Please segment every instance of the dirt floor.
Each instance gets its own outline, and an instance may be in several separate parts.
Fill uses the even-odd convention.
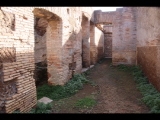
[[[149,109],[144,104],[141,100],[142,96],[138,90],[136,88],[136,84],[133,79],[133,76],[127,72],[121,71],[116,68],[112,67],[111,66],[111,59],[105,59],[100,63],[98,63],[91,69],[88,72],[87,78],[92,81],[92,84],[86,84],[82,90],[78,91],[78,93],[71,97],[59,100],[60,101],[55,101],[53,102],[54,106],[52,110],[53,113],[149,113]],[[94,107],[86,109],[80,109],[75,107],[75,102],[80,99],[85,97],[88,96],[93,96],[97,103]]]

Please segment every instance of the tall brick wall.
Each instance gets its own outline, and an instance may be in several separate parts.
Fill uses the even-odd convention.
[[[36,93],[35,80],[33,79],[34,63],[34,31],[33,27],[34,23],[34,19],[32,14],[32,8],[24,7],[26,8],[16,7],[1,7],[0,14],[1,19],[0,40],[0,54],[1,70],[0,90],[0,111],[9,113],[14,111],[15,110],[20,110],[21,112],[25,112],[31,109],[36,103]]]
[[[112,62],[114,65],[121,64],[128,64],[132,65],[136,64],[136,22],[135,13],[135,9],[131,7],[126,7],[118,9],[117,9],[116,13],[114,17],[113,23],[112,44]]]
[[[137,31],[137,63],[142,69],[145,74],[148,78],[151,83],[160,91],[160,52],[160,38],[159,34],[160,24],[160,11],[159,7],[137,7],[136,10]]]
[[[81,9],[76,8],[69,8],[68,17],[64,18],[67,20],[63,22],[63,42],[63,54],[62,58],[63,62],[63,71],[64,83],[66,83],[73,75],[77,73],[81,73],[82,65],[82,30],[81,26],[82,20],[82,13]]]
[[[113,28],[112,29],[112,62],[114,65],[121,64],[136,64],[136,22],[135,13],[135,9],[131,7],[123,7],[125,8],[120,8],[113,12],[101,12],[100,10],[95,11],[94,14],[95,18],[94,19],[95,23],[107,25],[108,24],[112,24]],[[103,32],[105,32],[105,29],[103,29]],[[105,46],[106,48],[106,45]]]

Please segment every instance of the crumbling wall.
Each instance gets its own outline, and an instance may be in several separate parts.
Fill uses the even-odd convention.
[[[160,91],[160,69],[160,38],[159,34],[160,26],[160,8],[158,7],[138,7],[136,8],[137,34],[137,63],[142,69],[145,74],[151,83]]]
[[[35,63],[44,62],[46,62],[46,29],[48,25],[48,21],[44,18],[37,18],[35,17],[34,25],[35,33],[34,31],[35,37],[35,49],[34,47],[35,55]]]
[[[63,60],[63,72],[64,82],[63,84],[67,82],[73,75],[77,73],[81,73],[82,67],[82,30],[81,26],[82,20],[82,10],[79,8],[74,8],[70,7],[72,8],[68,8],[67,16],[65,18],[63,29],[63,36],[64,34],[63,41]]]
[[[34,35],[33,24],[34,26],[33,16],[31,15],[32,11],[32,9],[27,7],[23,8],[19,7],[1,7],[0,14],[0,27],[1,25],[0,34],[0,67],[1,78],[0,81],[0,111],[10,113],[16,110],[23,112],[29,111],[32,107],[36,105],[36,92],[35,81],[33,77],[34,65]]]
[[[98,10],[94,11],[94,20],[95,24],[101,23],[102,24],[108,24],[113,23],[114,18],[115,14],[115,11],[109,12],[102,12],[101,10]]]
[[[44,18],[40,18],[34,17],[34,28],[35,44],[34,50],[35,52],[34,56],[35,60],[35,68],[34,77],[36,82],[36,86],[37,85],[48,80],[47,71],[47,64],[46,53],[47,55],[46,50],[46,29],[48,25],[48,21]]]
[[[131,7],[123,7],[125,8],[121,8],[117,9],[113,20],[113,24],[112,41],[112,62],[114,65],[121,64],[127,64],[132,65],[136,64],[136,23],[135,12],[135,8]]]
[[[47,12],[43,10],[34,10],[34,13],[36,13],[36,16],[49,19],[49,21],[46,34],[46,41],[47,53],[48,75],[49,79],[48,80],[50,84],[55,85],[60,84],[58,85],[63,85],[76,73],[80,73],[82,68],[82,43],[83,35],[81,27],[82,19],[82,12],[85,17],[86,17],[87,21],[87,23],[89,23],[92,17],[92,9],[88,9],[88,13],[87,14],[87,9],[79,7],[68,7],[58,8],[60,7],[50,8],[41,7],[39,8],[44,9],[48,11],[49,12]],[[89,37],[89,24],[87,24],[86,34],[86,38],[88,38],[84,42],[88,43]],[[86,64],[91,65],[87,62],[89,62],[89,56],[87,56],[87,60]],[[57,17],[55,16],[59,16],[56,18],[60,18],[60,20],[55,20],[53,19]],[[87,55],[89,55],[89,46],[87,46],[88,48]]]

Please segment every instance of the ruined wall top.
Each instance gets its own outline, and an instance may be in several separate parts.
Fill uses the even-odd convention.
[[[97,24],[103,24],[108,25],[106,24],[111,24],[115,21],[113,20],[117,18],[116,17],[119,12],[123,13],[127,11],[131,11],[132,13],[132,9],[131,8],[133,7],[125,7],[121,8],[117,8],[116,11],[113,11],[103,12],[100,10],[98,10],[94,11],[94,23]]]
[[[108,24],[112,23],[113,19],[114,14],[115,16],[116,11],[106,12],[102,12],[101,10],[98,10],[94,11],[94,21],[97,25],[97,23]]]

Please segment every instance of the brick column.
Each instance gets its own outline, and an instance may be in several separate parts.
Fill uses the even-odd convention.
[[[83,16],[82,19],[82,67],[84,67],[85,68],[90,66],[90,23],[88,19],[89,18],[87,18]]]

